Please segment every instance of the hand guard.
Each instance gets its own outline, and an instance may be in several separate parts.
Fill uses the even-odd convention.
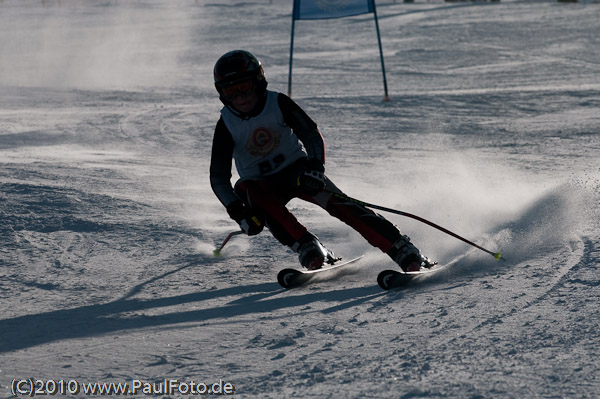
[[[257,211],[245,205],[240,199],[227,206],[227,211],[231,218],[237,222],[244,233],[250,236],[259,234],[264,229],[264,223]]]
[[[297,178],[297,185],[301,192],[310,195],[317,195],[325,186],[324,166],[321,161],[315,158],[309,158],[307,161],[304,173]]]

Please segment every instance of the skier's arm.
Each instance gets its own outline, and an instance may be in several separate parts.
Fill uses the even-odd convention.
[[[308,160],[305,166],[304,173],[298,177],[297,184],[300,190],[306,194],[311,195],[315,195],[323,189],[325,185],[324,171],[325,155],[324,140],[316,124],[295,102],[285,95],[280,93],[278,97],[278,103],[284,117],[284,121],[292,130],[297,136],[302,143],[308,155]]]
[[[292,129],[304,146],[307,152],[309,158],[314,158],[320,160],[323,165],[325,162],[325,151],[323,138],[316,124],[294,101],[284,94],[279,93],[278,98],[278,103],[283,115],[285,123]]]
[[[235,193],[231,184],[231,176],[233,149],[234,144],[233,139],[222,118],[218,120],[213,139],[211,159],[210,170],[210,184],[216,196],[225,207],[229,206],[231,203],[239,199]]]
[[[263,230],[264,222],[256,216],[256,212],[246,206],[239,198],[236,194],[231,184],[231,177],[232,159],[234,143],[230,132],[221,118],[217,124],[214,135],[210,168],[210,181],[212,189],[218,198],[226,208],[229,216],[239,224],[243,232],[249,235],[254,235],[258,234]]]

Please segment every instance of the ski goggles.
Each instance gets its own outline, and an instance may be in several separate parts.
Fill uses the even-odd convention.
[[[246,97],[251,94],[254,90],[255,86],[253,81],[245,81],[237,84],[232,85],[221,88],[221,92],[224,97],[229,100],[233,100],[240,96]]]

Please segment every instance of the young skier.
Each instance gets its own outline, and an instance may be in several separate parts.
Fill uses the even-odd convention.
[[[324,174],[325,154],[323,138],[314,121],[292,100],[284,94],[268,90],[262,63],[251,53],[243,50],[236,50],[224,54],[214,66],[214,84],[224,105],[214,133],[210,170],[210,180],[213,191],[226,209],[230,217],[238,223],[243,232],[251,236],[259,234],[266,225],[275,238],[298,254],[301,265],[310,270],[321,268],[324,263],[333,263],[337,258],[291,214],[285,205],[294,197],[316,204],[360,233],[369,243],[385,252],[405,271],[412,271],[433,265],[392,223],[365,207],[339,199],[328,191],[342,193]],[[231,182],[232,157],[240,178],[233,188]]]

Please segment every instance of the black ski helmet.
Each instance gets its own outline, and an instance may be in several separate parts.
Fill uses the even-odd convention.
[[[227,100],[223,97],[222,88],[246,81],[253,81],[258,94],[262,97],[266,91],[267,83],[262,65],[258,58],[248,51],[242,50],[234,50],[222,55],[216,63],[213,71],[215,88],[219,93],[221,101],[227,105]]]

